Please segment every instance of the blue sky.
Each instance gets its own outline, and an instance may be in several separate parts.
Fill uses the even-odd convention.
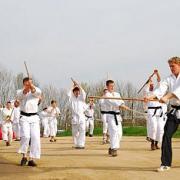
[[[169,74],[167,63],[168,58],[172,56],[180,56],[180,22],[179,18],[180,0],[153,0],[149,1],[141,0],[30,0],[0,0],[0,64],[16,73],[21,72],[25,72],[23,64],[24,59],[28,62],[30,71],[37,77],[42,84],[52,84],[58,87],[68,87],[70,84],[70,77],[74,77],[80,81],[95,82],[104,78],[109,74],[111,78],[118,80],[129,81],[138,87],[143,83],[152,72],[154,68],[158,68],[163,77]]]

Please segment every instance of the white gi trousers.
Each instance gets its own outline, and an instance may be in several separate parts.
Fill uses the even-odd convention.
[[[2,137],[4,141],[8,141],[10,144],[12,142],[13,136],[12,123],[10,122],[4,122],[6,123],[2,124]]]
[[[107,134],[108,128],[107,115],[108,114],[101,114],[101,118],[103,123],[103,134]]]
[[[50,136],[54,136],[54,138],[57,134],[57,119],[54,117],[50,117],[49,120],[50,134]]]
[[[167,118],[165,114],[164,113],[161,117],[162,110],[157,110],[156,114],[154,116],[154,110],[149,109],[148,112],[148,120],[150,125],[149,126],[149,136],[152,140],[157,141],[160,143],[162,142],[162,138],[164,133],[164,128],[166,121]]]
[[[147,131],[147,137],[149,137],[150,139],[151,133],[151,116],[153,116],[148,114],[147,117],[146,125]]]
[[[43,129],[44,127],[43,134],[44,137],[49,137],[50,133],[50,127],[49,122],[49,118],[44,118],[43,121]]]
[[[164,115],[163,117],[159,117],[159,119],[157,123],[157,128],[156,141],[158,141],[161,145],[162,143],[162,141],[164,133],[164,127],[166,123],[167,117]]]
[[[16,139],[20,139],[20,124],[18,123],[14,123],[13,126],[13,130],[15,133]]]
[[[73,139],[75,147],[85,147],[85,137],[86,125],[85,121],[77,124],[72,124],[72,131]]]
[[[117,118],[118,124],[117,126],[115,120],[114,115],[109,114],[105,114],[107,115],[108,128],[110,139],[110,148],[112,149],[116,149],[116,150],[120,148],[120,142],[122,138],[122,125],[121,123],[122,119],[120,115],[117,115]]]
[[[27,154],[29,146],[30,146],[30,151],[29,157],[31,158],[40,159],[41,150],[40,135],[40,120],[38,115],[33,115],[35,116],[26,117],[28,116],[22,116],[20,119],[20,133],[21,137],[20,144],[20,148],[18,152],[19,153],[23,154]],[[29,144],[30,142],[30,145]]]
[[[153,115],[155,116],[150,115],[148,116],[149,118],[151,123],[150,128],[150,136],[149,136],[152,140],[157,141],[160,143],[162,142],[162,138],[164,133],[164,128],[166,121],[166,117],[164,116],[160,117],[159,115]]]
[[[86,118],[86,132],[89,132],[90,135],[93,135],[94,127],[94,118]]]

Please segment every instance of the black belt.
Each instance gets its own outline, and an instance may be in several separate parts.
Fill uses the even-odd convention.
[[[148,107],[148,109],[154,109],[154,113],[153,116],[155,116],[157,112],[158,109],[162,109],[162,106],[158,106],[156,107]],[[160,116],[161,118],[163,114],[163,111]]]
[[[120,112],[108,111],[101,111],[102,114],[108,114],[114,115],[114,117],[116,125],[118,125],[117,115],[120,115]],[[102,112],[103,112],[104,113],[102,113]]]
[[[172,114],[176,115],[176,113],[179,109],[180,111],[180,106],[171,105],[171,107],[174,109],[170,109],[172,110],[168,113],[171,114]]]
[[[84,115],[88,118],[92,118],[92,116],[90,116]]]
[[[173,109],[180,110],[180,106],[171,105],[171,106]]]
[[[180,124],[180,119],[178,119],[176,114],[179,109],[180,111],[180,106],[171,105],[172,108],[168,114],[169,115],[167,115],[169,120],[173,120],[177,123]]]
[[[22,111],[21,112],[20,114],[23,116],[27,116],[28,117],[33,116],[38,114],[36,113],[26,113]]]
[[[105,113],[109,111],[101,111],[101,114],[107,114]]]

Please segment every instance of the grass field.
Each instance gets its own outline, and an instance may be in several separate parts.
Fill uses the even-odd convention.
[[[123,127],[123,135],[126,136],[146,136],[146,128],[144,127],[139,126],[137,127]],[[71,136],[72,134],[70,130],[66,131],[65,131],[58,134],[59,137],[67,136]],[[102,128],[95,128],[94,131],[94,135],[97,136],[101,136],[102,134]],[[175,133],[174,137],[176,138],[180,138],[180,129]]]

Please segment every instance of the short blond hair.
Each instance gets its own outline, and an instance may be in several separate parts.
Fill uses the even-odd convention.
[[[173,57],[169,59],[168,61],[169,65],[171,63],[179,64],[180,66],[180,57]]]

